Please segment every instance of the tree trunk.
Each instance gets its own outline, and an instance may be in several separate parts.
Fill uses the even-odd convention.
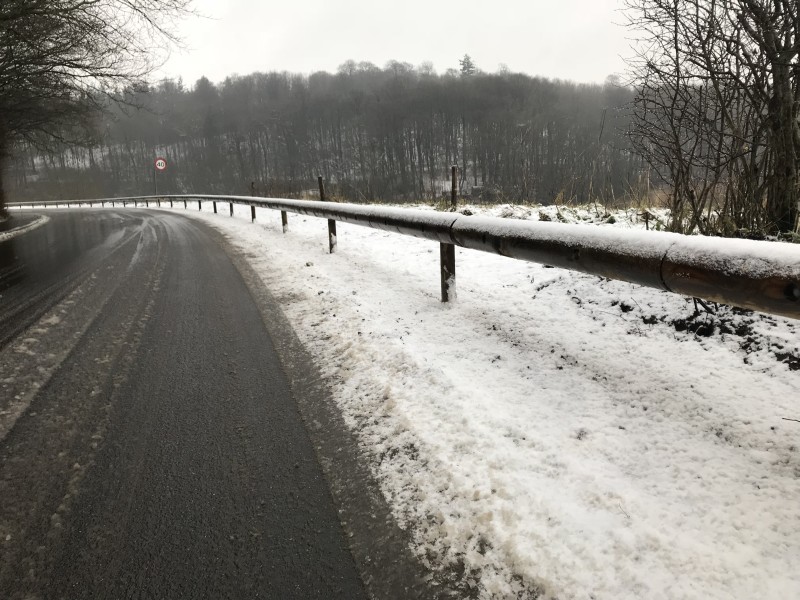
[[[6,150],[6,141],[2,125],[0,125],[0,219],[3,219],[9,215],[6,206],[5,183],[4,172],[7,153]]]
[[[793,108],[794,101],[788,64],[775,64],[774,69],[774,94],[769,104],[769,115],[771,123],[772,144],[774,153],[773,160],[773,182],[768,191],[768,214],[770,223],[777,232],[790,230],[794,227],[797,211],[797,205],[800,200],[800,181],[798,181],[798,149],[795,145],[797,122],[797,111]]]
[[[8,216],[8,212],[6,206],[5,191],[3,185],[3,180],[2,167],[0,167],[0,219],[4,219]]]

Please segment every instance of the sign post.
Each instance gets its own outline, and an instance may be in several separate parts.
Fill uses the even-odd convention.
[[[167,162],[165,158],[161,157],[156,157],[154,164],[154,177],[153,175],[154,183],[154,195],[158,196],[157,185],[157,173],[165,171],[167,167]]]

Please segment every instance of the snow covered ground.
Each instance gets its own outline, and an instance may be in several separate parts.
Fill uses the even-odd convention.
[[[20,226],[16,226],[12,229],[7,231],[0,231],[0,242],[2,242],[37,228],[43,225],[49,221],[49,217],[43,215],[35,218],[31,221]],[[4,221],[0,221],[1,224]]]
[[[412,532],[416,553],[442,577],[458,582],[466,596],[484,598],[634,599],[685,598],[800,598],[800,423],[786,419],[800,419],[800,322],[721,307],[717,314],[695,314],[693,301],[676,295],[457,248],[458,300],[446,306],[439,302],[438,246],[430,242],[338,223],[338,253],[328,255],[326,221],[289,214],[289,233],[282,234],[278,212],[258,209],[256,225],[249,222],[249,207],[236,207],[236,219],[220,215],[185,211],[223,231],[255,267],[333,386],[336,402],[359,437],[398,521]],[[619,211],[611,221],[593,210],[497,207],[487,214],[516,218],[603,222],[615,227],[642,227],[632,211]]]

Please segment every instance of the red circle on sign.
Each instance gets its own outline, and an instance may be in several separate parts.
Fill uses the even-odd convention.
[[[165,159],[161,157],[157,157],[155,161],[155,168],[160,171],[164,171],[167,167],[167,163]]]

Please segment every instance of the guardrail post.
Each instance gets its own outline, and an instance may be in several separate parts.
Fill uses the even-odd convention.
[[[458,168],[456,164],[451,167],[451,206],[454,210],[457,206],[457,199],[458,187],[457,176]]]
[[[175,207],[173,205],[173,200],[174,199],[170,198],[170,206],[171,208]]]
[[[230,207],[230,216],[233,217],[233,202],[231,202],[229,203]]]
[[[146,207],[149,207],[149,199],[146,199],[145,201]]]
[[[328,222],[329,244],[329,253],[334,253],[337,245],[336,222],[335,220],[329,218]],[[318,176],[318,182],[320,195],[320,199],[323,203],[326,201],[323,180],[322,176]]]
[[[251,223],[255,221],[256,215],[255,206],[252,206],[251,204]]]
[[[126,207],[126,201],[123,201],[123,207]]]
[[[184,199],[183,198],[184,208],[187,209],[187,201],[188,200]]]
[[[452,244],[440,243],[440,267],[441,289],[441,302],[446,303],[456,299],[456,286],[455,246]],[[458,182],[457,178],[458,168],[456,164],[451,167],[451,207],[454,211],[457,207]]]
[[[445,303],[455,300],[456,294],[455,246],[452,244],[440,243],[440,258],[441,280],[441,301]]]
[[[213,210],[214,214],[217,214],[217,205],[216,201],[213,201]]]
[[[287,233],[288,229],[288,216],[286,211],[280,211],[281,213],[282,230],[284,234]]]
[[[202,209],[201,202],[203,201],[199,200],[198,201],[198,210],[201,211]]]

